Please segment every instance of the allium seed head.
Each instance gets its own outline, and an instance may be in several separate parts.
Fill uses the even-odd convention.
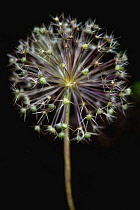
[[[71,130],[74,137],[70,138],[79,141],[91,138],[92,135],[96,135],[99,127],[97,119],[105,117],[108,121],[112,121],[116,109],[120,109],[123,113],[128,107],[127,97],[131,94],[131,88],[127,86],[127,81],[126,65],[128,64],[126,53],[117,52],[118,41],[111,35],[102,32],[100,27],[93,20],[88,20],[85,24],[77,23],[77,20],[71,18],[67,19],[62,15],[59,17],[55,17],[48,27],[44,26],[40,27],[34,27],[31,36],[25,41],[20,41],[19,45],[16,49],[15,55],[9,55],[10,59],[9,61],[12,68],[12,74],[11,78],[13,91],[16,103],[20,109],[20,113],[23,114],[30,113],[36,115],[37,123],[34,130],[38,132],[42,131],[44,134],[49,132],[61,138],[65,136],[64,131],[68,126]],[[65,123],[65,109],[69,103],[71,110],[71,115],[75,116],[74,124],[71,117],[69,125]],[[70,92],[71,98],[67,97]]]

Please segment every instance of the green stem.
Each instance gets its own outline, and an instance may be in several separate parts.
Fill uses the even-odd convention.
[[[70,210],[75,210],[72,194],[71,183],[71,170],[70,153],[70,148],[69,133],[69,129],[70,113],[70,103],[69,103],[64,106],[66,106],[65,113],[65,122],[68,126],[69,127],[65,129],[64,146],[64,156],[65,172],[65,186],[67,199],[68,205]],[[69,89],[67,90],[67,98],[70,102],[71,97],[71,93]]]

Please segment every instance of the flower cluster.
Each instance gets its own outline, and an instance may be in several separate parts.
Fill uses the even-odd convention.
[[[103,33],[101,28],[93,20],[88,20],[85,24],[77,23],[77,19],[67,18],[62,15],[59,17],[55,17],[48,27],[34,27],[31,36],[25,41],[21,40],[14,55],[9,55],[12,74],[11,79],[15,102],[19,108],[25,119],[28,113],[34,114],[37,122],[34,128],[36,132],[51,133],[60,138],[64,138],[65,134],[64,130],[69,127],[74,137],[71,138],[78,141],[90,139],[93,135],[97,135],[99,126],[97,118],[106,119],[110,122],[113,120],[116,109],[120,109],[123,113],[128,107],[127,96],[131,94],[131,89],[128,85],[126,67],[128,63],[126,52],[117,52],[118,42],[112,34]],[[68,104],[70,105],[71,113],[70,124],[65,124],[65,109]]]

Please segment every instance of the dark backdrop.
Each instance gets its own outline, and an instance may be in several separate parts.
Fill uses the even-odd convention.
[[[77,17],[79,22],[85,21],[89,18],[96,19],[98,24],[102,27],[107,29],[110,34],[113,30],[115,37],[120,37],[119,43],[122,45],[123,50],[127,49],[128,58],[130,63],[128,72],[133,76],[130,79],[131,84],[140,79],[139,66],[138,64],[139,60],[138,54],[139,50],[139,12],[137,8],[139,6],[131,2],[131,5],[116,1],[103,3],[100,1],[86,1],[74,2],[68,1],[58,2],[52,1],[47,2],[35,1],[32,3],[21,1],[7,3],[4,2],[1,8],[0,19],[0,75],[0,155],[0,184],[1,198],[2,202],[0,202],[1,209],[7,209],[7,204],[13,209],[35,209],[47,209],[51,210],[58,209],[68,210],[64,189],[63,160],[63,142],[60,140],[53,141],[50,137],[44,136],[38,136],[32,129],[28,120],[24,123],[18,112],[14,108],[11,102],[12,98],[8,78],[9,74],[7,53],[12,53],[18,43],[18,39],[26,39],[27,35],[34,26],[39,26],[43,23],[47,25],[51,19],[49,15],[60,15],[63,11],[67,17],[69,13],[73,17]],[[113,125],[109,125],[105,131],[105,135],[93,140],[90,144],[72,143],[71,146],[72,170],[72,181],[74,198],[77,210],[87,210],[116,209],[123,210],[140,208],[139,201],[139,187],[140,133],[140,106],[139,99],[132,97],[135,103],[134,107],[129,110],[127,118],[118,113],[118,119]]]

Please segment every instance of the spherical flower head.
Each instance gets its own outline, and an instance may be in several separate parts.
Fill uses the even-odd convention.
[[[99,126],[98,123],[98,118],[104,119],[104,116],[110,123],[114,118],[115,110],[120,109],[123,113],[128,107],[128,97],[131,93],[131,89],[126,82],[128,82],[126,69],[127,63],[128,65],[126,52],[117,52],[118,41],[114,38],[113,34],[109,35],[103,32],[99,26],[94,21],[90,20],[86,21],[85,24],[77,23],[77,20],[72,18],[65,18],[63,14],[59,17],[54,17],[48,28],[44,25],[41,27],[34,27],[31,36],[25,41],[20,41],[18,46],[14,55],[9,55],[12,74],[11,78],[13,91],[15,99],[15,103],[20,109],[20,113],[23,114],[25,119],[28,113],[33,114],[37,121],[34,130],[45,134],[48,133],[55,135],[61,139],[65,137],[65,129],[70,128],[72,137],[70,138],[78,141],[90,139],[92,136],[97,134]],[[70,124],[65,123],[66,108],[68,105],[71,110],[71,116],[74,115],[74,124],[71,119],[70,117]]]

